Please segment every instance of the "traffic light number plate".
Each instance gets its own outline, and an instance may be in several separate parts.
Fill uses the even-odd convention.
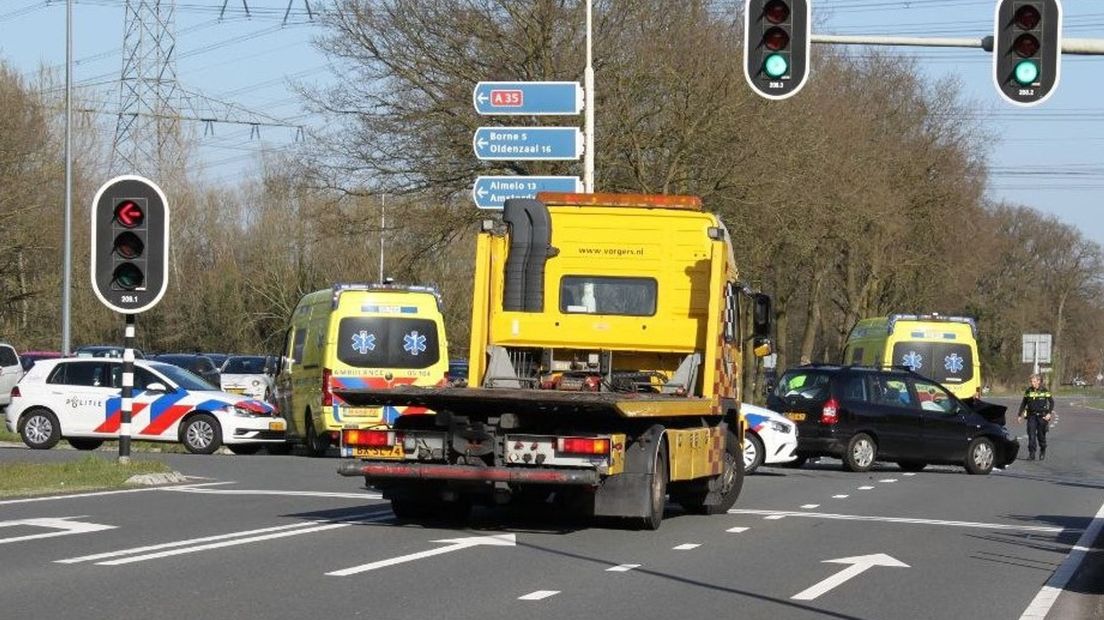
[[[1020,95],[1018,96],[1035,96],[1035,90],[1033,89],[1020,89],[1018,94]]]
[[[785,83],[780,81],[771,81],[768,85],[769,88],[774,89],[781,89],[785,88]]]
[[[139,303],[139,298],[135,295],[120,295],[120,303]]]

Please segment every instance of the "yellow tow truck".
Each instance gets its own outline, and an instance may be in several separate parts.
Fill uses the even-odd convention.
[[[473,502],[549,501],[591,516],[624,517],[649,530],[660,526],[667,496],[693,513],[724,513],[735,503],[744,479],[741,446],[745,423],[739,408],[742,347],[751,345],[759,357],[770,353],[770,299],[739,281],[731,240],[723,223],[694,196],[541,193],[536,199],[508,199],[501,222],[486,220],[477,241],[468,387],[404,387],[387,390],[335,389],[335,394],[354,406],[402,406],[426,408],[435,414],[400,416],[391,429],[342,431],[340,475],[361,477],[382,492],[399,518],[464,517]]]

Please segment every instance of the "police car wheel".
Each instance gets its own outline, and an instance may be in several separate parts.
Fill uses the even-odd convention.
[[[68,443],[76,450],[89,451],[98,449],[104,442],[103,440],[91,438],[67,438]]]
[[[49,449],[55,446],[61,438],[60,425],[55,415],[50,411],[44,408],[35,408],[24,414],[20,427],[20,434],[24,443],[31,449]]]
[[[763,463],[765,456],[765,449],[761,440],[754,434],[749,432],[745,432],[743,454],[744,470],[745,474],[750,474],[757,470],[759,466]]]
[[[190,418],[181,430],[181,439],[188,452],[195,454],[213,454],[222,444],[221,430],[217,421],[214,417],[208,414],[199,414]]]

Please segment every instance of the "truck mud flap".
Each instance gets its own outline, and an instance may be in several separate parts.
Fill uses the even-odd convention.
[[[662,426],[656,425],[651,427],[644,433],[634,438],[626,450],[624,473],[606,478],[594,493],[594,515],[613,517],[647,517],[650,511],[650,500],[649,491],[652,481],[654,463],[663,438],[664,430]]]
[[[598,485],[600,480],[599,474],[592,470],[572,470],[528,468],[485,467],[421,463],[350,462],[341,463],[338,469],[338,475],[354,477],[364,476],[368,480],[421,480],[491,482],[501,482],[523,484],[540,484],[594,486]]]

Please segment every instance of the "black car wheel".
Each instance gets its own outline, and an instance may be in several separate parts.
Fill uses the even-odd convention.
[[[847,471],[856,472],[865,472],[870,470],[876,459],[877,447],[873,438],[865,433],[858,433],[851,439],[843,456],[844,467]]]
[[[992,471],[995,461],[995,450],[993,442],[988,437],[976,437],[969,445],[965,461],[965,468],[970,474],[979,475],[987,475]]]
[[[60,425],[55,415],[47,409],[37,408],[31,410],[23,416],[19,430],[22,439],[27,446],[32,449],[49,449],[55,446],[61,438]]]
[[[68,442],[74,449],[84,451],[89,451],[98,449],[104,442],[103,440],[92,438],[80,438],[72,437],[67,439]]]

